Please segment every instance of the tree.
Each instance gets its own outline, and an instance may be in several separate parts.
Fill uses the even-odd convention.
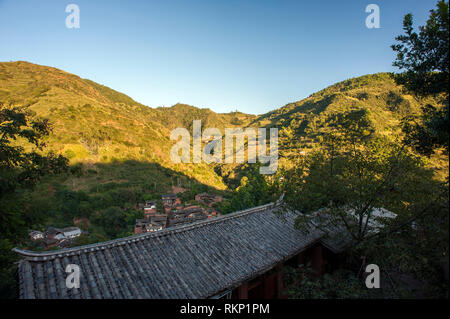
[[[242,174],[243,176],[240,181],[240,185],[234,190],[232,197],[230,201],[226,200],[216,204],[215,207],[222,213],[228,213],[253,207],[265,204],[276,199],[278,194],[276,187],[269,179],[269,178],[259,172],[260,164],[246,164],[241,167]]]
[[[127,219],[126,221],[127,216],[125,212],[120,208],[115,206],[111,206],[101,212],[98,218],[98,222],[104,229],[107,234],[112,238],[118,237],[119,234],[126,231],[127,225]]]
[[[43,175],[59,173],[67,169],[68,160],[62,156],[51,153],[44,155],[42,151],[45,146],[43,139],[51,132],[51,128],[47,120],[30,120],[30,115],[22,112],[16,108],[8,108],[0,105],[0,252],[0,296],[5,297],[13,297],[15,281],[12,275],[15,268],[14,262],[17,257],[11,251],[13,245],[22,242],[26,236],[26,232],[30,226],[26,221],[33,220],[39,220],[40,216],[26,216],[29,212],[25,207],[22,194],[24,189],[34,187]]]
[[[286,294],[289,298],[298,299],[336,299],[375,298],[380,298],[384,296],[379,289],[374,289],[370,290],[366,288],[364,284],[352,271],[341,269],[336,271],[331,274],[324,274],[323,277],[318,277],[315,272],[310,266],[300,265],[298,268],[286,267],[284,274],[284,283],[287,285]]]
[[[439,1],[436,9],[430,11],[430,16],[425,26],[419,26],[419,33],[415,32],[413,26],[413,18],[411,14],[405,15],[403,23],[404,34],[395,38],[399,42],[391,46],[397,55],[393,65],[404,71],[396,76],[398,82],[420,96],[434,95],[440,99],[442,106],[438,107],[428,104],[423,107],[423,116],[409,116],[403,120],[403,129],[407,135],[405,143],[412,146],[422,154],[430,155],[436,147],[444,147],[448,154],[449,146],[449,103],[448,99],[449,73],[449,63],[448,59],[449,45],[449,5],[444,1]]]
[[[424,168],[421,159],[409,152],[405,146],[375,135],[365,115],[355,116],[355,112],[349,112],[329,125],[334,129],[325,134],[323,141],[318,148],[305,157],[300,158],[296,166],[286,174],[286,194],[285,201],[289,207],[305,213],[304,219],[298,221],[299,226],[308,222],[310,215],[321,210],[321,216],[327,216],[317,227],[342,226],[355,243],[361,243],[370,233],[374,219],[373,214],[374,209],[387,208],[406,218],[413,216],[420,205],[432,199],[438,184],[433,181],[431,171]]]
[[[433,171],[426,168],[423,160],[412,152],[403,143],[392,141],[376,134],[364,112],[353,111],[330,121],[321,144],[307,156],[299,158],[294,168],[286,172],[284,181],[285,197],[284,201],[288,209],[301,212],[296,222],[297,227],[306,231],[313,229],[320,229],[326,232],[330,229],[338,229],[337,239],[351,239],[346,267],[356,276],[363,256],[380,266],[384,272],[393,269],[398,273],[412,273],[415,277],[428,282],[435,290],[432,296],[442,296],[444,289],[438,289],[441,272],[440,264],[442,257],[448,255],[448,182],[443,184],[433,179]],[[393,219],[380,219],[372,215],[376,208],[384,208],[398,215]],[[309,284],[311,289],[320,290],[334,285],[328,280],[319,280]],[[313,293],[307,289],[294,289],[296,294]],[[402,289],[392,287],[399,297],[404,296]],[[324,297],[340,293],[332,289],[323,295]],[[354,287],[352,279],[348,287]],[[320,291],[314,291],[318,294],[322,295]]]

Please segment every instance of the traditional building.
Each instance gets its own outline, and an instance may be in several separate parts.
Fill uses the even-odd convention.
[[[145,206],[144,207],[143,209],[145,218],[147,218],[148,219],[157,214],[157,209],[156,202],[151,202],[151,203]]]
[[[139,234],[158,231],[163,229],[166,228],[166,221],[167,217],[163,220],[158,220],[138,219],[136,221],[134,230],[134,234]]]
[[[205,204],[211,207],[214,203],[221,202],[222,200],[222,196],[209,194],[207,193],[202,193],[195,195],[195,200],[200,203]]]
[[[319,274],[331,269],[345,246],[345,240],[336,241],[321,230],[314,228],[307,232],[294,228],[294,221],[298,214],[291,212],[278,213],[279,202],[277,202],[185,225],[172,227],[157,231],[90,245],[48,252],[36,252],[14,249],[22,258],[18,267],[20,294],[20,298],[215,298],[224,297],[247,298],[270,298],[281,297],[283,292],[283,264],[288,263],[302,263],[310,261]],[[80,266],[80,289],[70,289],[66,287],[66,267],[69,263]]]
[[[76,227],[57,228],[53,227],[49,227],[45,233],[45,237],[48,239],[54,239],[58,240],[67,239],[72,239],[77,237],[81,235],[82,232],[81,232],[80,228]]]
[[[161,196],[161,201],[162,199],[163,206],[173,206],[181,204],[181,202],[179,198],[178,198],[176,194],[166,194]]]
[[[190,206],[182,209],[177,210],[173,210],[168,213],[167,226],[170,227],[186,224],[192,223],[197,221],[207,219],[208,215],[202,207],[198,206]]]
[[[77,237],[81,235],[81,229],[77,227],[67,227],[60,230],[64,236],[65,238],[72,239]]]
[[[37,231],[33,230],[29,232],[29,234],[30,240],[35,241],[36,241],[44,239],[44,233],[40,231]]]
[[[45,249],[47,249],[58,246],[59,243],[65,240],[63,239],[61,240],[53,238],[44,238],[43,241]]]

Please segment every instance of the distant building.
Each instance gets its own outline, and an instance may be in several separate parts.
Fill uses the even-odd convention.
[[[155,223],[159,223],[163,225],[164,227],[164,229],[167,225],[168,216],[164,214],[156,214],[158,215],[154,215],[151,219],[151,221]]]
[[[44,244],[45,249],[50,249],[48,248],[56,247],[60,241],[61,240],[59,240],[55,238],[44,238],[43,242]]]
[[[163,229],[166,228],[166,221],[167,217],[157,220],[137,219],[135,224],[134,233],[135,234],[139,234],[158,231]]]
[[[82,232],[81,232],[80,228],[76,227],[69,227],[61,229],[61,231],[65,238],[71,239],[80,236]]]
[[[49,245],[53,245],[53,240],[61,241],[67,239],[72,239],[77,237],[81,235],[82,232],[81,232],[80,228],[76,227],[68,227],[60,229],[58,228],[53,227],[49,227],[45,233],[45,238],[49,244]]]
[[[29,232],[29,236],[32,241],[35,241],[44,239],[44,233],[39,231],[37,231],[33,230]]]
[[[44,234],[46,239],[55,239],[57,235],[61,234],[61,231],[60,233],[59,229],[53,227],[49,227]],[[62,238],[61,235],[60,238]]]
[[[208,214],[208,218],[214,218],[220,216],[221,216],[221,214],[215,211],[210,211]]]
[[[172,206],[179,205],[181,204],[181,200],[178,198],[176,194],[166,194],[161,196],[161,201],[162,199],[163,206]]]
[[[210,206],[211,208],[213,204],[217,203],[222,201],[222,196],[209,194],[207,193],[200,193],[202,194],[198,194],[194,197],[197,202]]]
[[[183,209],[171,211],[168,215],[168,227],[173,226],[186,224],[201,220],[208,218],[206,211],[202,207],[198,206],[190,206]]]
[[[144,215],[146,219],[148,219],[155,215],[157,212],[157,205],[156,201],[146,201],[143,207]]]

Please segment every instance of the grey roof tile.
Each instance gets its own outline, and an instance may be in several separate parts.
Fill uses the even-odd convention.
[[[234,288],[257,275],[261,274],[320,240],[336,251],[342,249],[341,243],[335,247],[330,239],[323,239],[324,233],[314,230],[306,233],[294,228],[295,213],[285,212],[282,217],[275,213],[278,203],[269,204],[190,224],[169,228],[153,233],[147,233],[95,244],[46,252],[31,252],[18,249],[13,249],[24,258],[19,263],[20,298],[206,298],[226,289]],[[80,289],[68,289],[65,285],[66,274],[65,268],[69,264],[76,264],[80,266]]]

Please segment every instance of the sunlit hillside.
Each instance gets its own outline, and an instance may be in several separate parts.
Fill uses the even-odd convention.
[[[394,139],[401,136],[400,121],[404,116],[420,112],[420,106],[429,103],[435,104],[434,100],[419,100],[396,83],[390,73],[368,75],[340,82],[315,93],[300,101],[291,103],[266,114],[256,116],[236,112],[221,114],[187,105],[179,104],[169,107],[150,108],[135,101],[131,98],[107,87],[55,68],[37,65],[26,62],[0,63],[0,101],[5,105],[14,105],[30,111],[36,116],[50,119],[54,129],[48,140],[48,149],[64,155],[70,159],[72,164],[82,163],[83,176],[70,178],[63,183],[76,189],[89,189],[95,184],[113,182],[158,184],[162,190],[169,189],[175,184],[185,186],[189,178],[222,191],[230,187],[229,179],[240,179],[233,166],[228,165],[184,164],[173,164],[168,156],[174,142],[170,140],[170,131],[178,126],[192,130],[192,120],[202,120],[202,127],[218,127],[223,133],[225,127],[278,127],[280,139],[280,165],[289,165],[289,161],[313,148],[321,139],[322,133],[330,129],[328,124],[339,120],[341,115],[351,113],[355,116],[367,118],[371,128],[377,133]],[[146,170],[147,174],[139,174],[144,180],[116,171],[113,164],[132,159],[137,166],[141,163],[150,163],[169,169],[166,175]],[[446,169],[446,162],[434,155],[429,164]]]

